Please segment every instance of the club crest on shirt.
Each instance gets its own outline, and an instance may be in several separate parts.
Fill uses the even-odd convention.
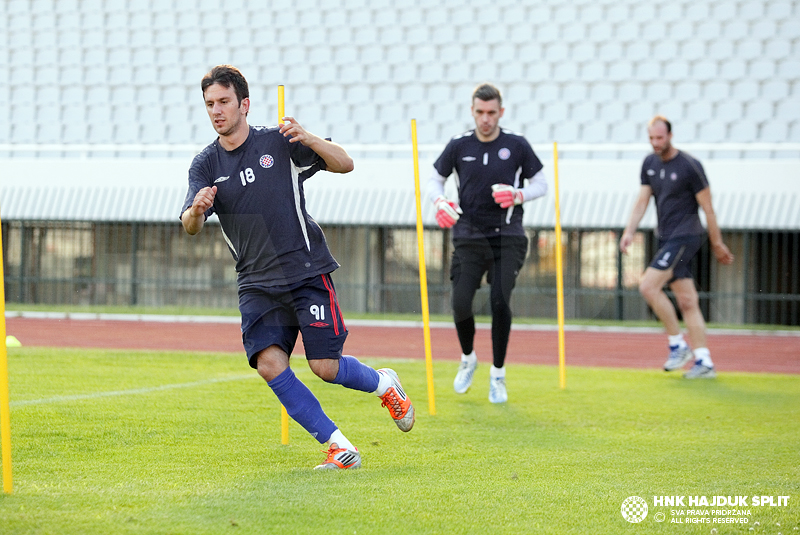
[[[498,152],[498,156],[501,160],[505,160],[509,159],[511,155],[511,151],[507,148],[501,148]]]
[[[274,163],[274,158],[270,155],[267,154],[262,156],[261,157],[259,161],[260,165],[264,168],[268,168],[272,167]]]
[[[670,174],[670,178],[672,181],[676,181],[678,177],[677,174],[677,173],[674,172]]]

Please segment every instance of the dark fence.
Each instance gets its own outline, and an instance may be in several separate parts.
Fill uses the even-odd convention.
[[[234,265],[218,225],[210,224],[198,236],[188,236],[178,223],[3,221],[2,229],[6,298],[8,302],[67,305],[175,306],[182,307],[236,308],[237,297]],[[800,232],[770,232],[742,231],[726,233],[724,237],[738,259],[733,266],[718,266],[706,243],[695,261],[695,275],[706,319],[717,322],[800,325]],[[340,302],[347,311],[375,313],[420,313],[420,297],[416,230],[411,228],[332,226],[324,228],[331,249],[342,266],[334,275]],[[628,256],[618,253],[620,229],[598,230],[566,229],[563,234],[565,317],[615,320],[648,319],[653,317],[638,292],[639,277],[655,250],[651,232],[639,232]],[[529,229],[529,256],[519,276],[512,304],[516,317],[556,317],[556,243],[553,229]],[[428,229],[424,236],[430,312],[449,314],[451,241],[448,230]],[[476,312],[488,315],[488,290],[485,284],[476,297]]]

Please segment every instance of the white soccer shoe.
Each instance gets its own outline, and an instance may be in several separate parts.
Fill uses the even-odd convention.
[[[693,359],[693,355],[692,350],[688,347],[676,347],[674,348],[670,348],[670,353],[663,367],[665,371],[671,371],[682,368]]]
[[[477,367],[477,359],[472,363],[467,360],[462,360],[453,384],[455,392],[462,395],[468,391],[472,383],[474,373]]]
[[[492,403],[507,403],[508,397],[505,380],[505,377],[495,377],[490,379],[489,401]]]
[[[692,368],[685,373],[684,373],[683,377],[687,379],[712,379],[716,378],[716,374],[715,370],[713,366],[710,367],[703,364],[699,361],[696,361]]]

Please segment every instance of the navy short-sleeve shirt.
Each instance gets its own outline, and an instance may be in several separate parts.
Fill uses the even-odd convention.
[[[453,228],[453,238],[476,238],[499,235],[510,236],[525,236],[522,222],[524,210],[521,205],[515,206],[511,218],[507,220],[508,209],[502,208],[493,200],[491,186],[498,183],[508,184],[520,188],[523,180],[532,177],[544,167],[527,141],[522,135],[501,128],[499,136],[491,142],[479,141],[473,129],[452,138],[433,166],[441,176],[448,177],[454,170],[457,174],[456,181],[460,206],[463,213]]]
[[[231,151],[226,151],[216,140],[195,157],[189,169],[189,186],[181,214],[191,206],[198,191],[205,187],[218,186],[213,206],[205,213],[206,218],[215,212],[220,221],[225,240],[236,263],[239,287],[253,283],[266,286],[286,285],[335,270],[339,265],[330,253],[322,230],[306,210],[303,182],[319,170],[325,170],[325,163],[317,153],[299,143],[290,143],[276,127],[250,127],[248,138],[242,145]]]
[[[686,152],[679,151],[676,157],[664,163],[657,154],[649,154],[643,162],[641,173],[641,184],[650,186],[656,201],[658,225],[657,232],[660,239],[665,240],[673,237],[703,235],[705,231],[699,218],[696,194],[709,186],[701,163]]]

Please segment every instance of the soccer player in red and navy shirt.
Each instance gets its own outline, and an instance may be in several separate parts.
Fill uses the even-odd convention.
[[[706,232],[699,219],[698,206],[705,212],[712,251],[719,262],[728,265],[735,259],[723,240],[712,205],[710,188],[702,166],[698,160],[672,146],[672,125],[664,116],[655,116],[648,124],[649,140],[654,152],[646,157],[642,166],[640,192],[620,241],[620,249],[624,254],[632,243],[635,232],[647,208],[651,195],[655,198],[657,213],[657,234],[660,248],[643,274],[639,288],[641,294],[664,326],[667,333],[670,352],[664,367],[665,372],[680,369],[693,359],[694,366],[683,375],[687,378],[715,378],[716,373],[706,341],[705,324],[691,271],[691,261],[703,244]],[[677,301],[694,350],[690,349],[681,332],[675,308],[663,289],[668,284]]]
[[[414,423],[414,409],[393,369],[376,370],[341,352],[348,334],[330,274],[339,266],[329,251],[321,228],[306,211],[304,181],[320,170],[344,174],[353,170],[353,161],[340,145],[307,132],[293,117],[286,117],[279,127],[252,127],[246,122],[250,104],[248,82],[237,68],[221,64],[205,75],[201,82],[206,111],[219,137],[194,158],[189,170],[189,187],[181,214],[182,225],[191,236],[200,232],[208,216],[217,213],[225,240],[236,263],[243,344],[250,364],[263,377],[293,419],[321,443],[329,443],[327,457],[317,469],[347,469],[361,466],[360,452],[324,412],[315,396],[294,374],[288,362],[300,332],[310,370],[325,381],[378,395],[401,431],[409,431]]]
[[[473,307],[474,297],[484,275],[488,273],[492,318],[491,335],[493,351],[493,365],[490,370],[489,401],[502,404],[508,400],[504,366],[512,321],[510,297],[528,250],[528,240],[522,225],[523,203],[542,196],[548,191],[542,164],[525,138],[521,135],[500,128],[499,121],[504,112],[501,92],[493,85],[487,83],[478,86],[473,92],[471,110],[476,128],[453,137],[434,164],[434,171],[428,183],[428,191],[437,211],[436,218],[440,228],[452,228],[454,250],[451,268],[452,298],[454,321],[462,352],[461,363],[454,381],[454,388],[457,393],[465,393],[470,388],[478,359],[474,349],[475,325]],[[455,170],[458,201],[447,199],[444,194],[444,183]]]

